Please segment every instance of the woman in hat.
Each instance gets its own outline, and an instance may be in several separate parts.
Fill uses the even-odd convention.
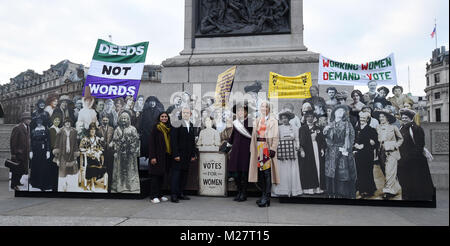
[[[232,146],[230,154],[230,157],[227,168],[231,177],[234,177],[235,182],[238,192],[234,200],[240,202],[247,200],[247,195],[248,179],[250,156],[250,152],[251,136],[253,129],[248,117],[248,103],[239,103],[233,106],[233,111],[236,115],[236,120],[233,121],[232,133],[228,141]]]
[[[50,165],[50,151],[49,136],[49,132],[47,127],[43,125],[43,119],[37,116],[37,119],[33,119],[36,125],[34,129],[31,130],[31,160],[30,165],[31,169],[30,176],[30,183],[33,188],[41,189],[39,190],[43,191],[48,190],[54,188],[54,184],[52,184],[53,179],[49,176],[53,173],[53,169],[54,167]]]
[[[377,103],[381,103],[383,109],[386,105],[392,105],[391,102],[386,99],[386,98],[389,93],[390,92],[388,88],[384,86],[381,87],[377,89],[378,93],[377,97],[374,98],[374,106]]]
[[[70,100],[69,96],[65,95],[63,95],[59,98],[58,102],[58,106],[53,110],[53,114],[49,114],[51,115],[55,114],[59,115],[60,118],[63,123],[67,117],[69,120],[70,118],[71,122],[75,122],[74,112],[72,103],[73,104],[72,100]]]
[[[299,161],[300,169],[300,177],[303,193],[308,194],[322,194],[326,188],[324,167],[325,163],[325,155],[326,143],[321,129],[316,124],[317,119],[315,114],[312,110],[305,113],[306,124],[302,125],[299,131],[300,141],[300,157]]]
[[[15,168],[10,168],[11,176],[11,180],[10,187],[15,190],[19,190],[19,186],[25,185],[20,182],[23,175],[27,175],[29,166],[30,138],[30,129],[29,125],[31,121],[31,116],[30,112],[22,112],[20,119],[21,122],[15,126],[12,130],[10,138],[10,146],[11,160],[20,164]]]
[[[97,127],[95,123],[91,123],[89,126],[89,131],[88,135],[83,138],[80,143],[80,150],[81,154],[80,161],[80,167],[83,168],[83,177],[81,186],[86,190],[96,192],[96,184],[97,180],[103,179],[103,188],[105,193],[107,190],[107,184],[108,184],[106,172],[106,167],[104,164],[103,146],[102,146],[100,138],[96,136]]]
[[[32,121],[30,124],[31,129],[34,129],[36,126],[36,119],[40,118],[41,120],[42,118],[42,124],[47,128],[51,126],[50,117],[49,113],[46,111],[45,110],[45,102],[43,99],[39,99],[37,103],[36,104],[36,109],[32,114]]]
[[[330,198],[345,198],[356,199],[356,167],[352,151],[355,135],[354,129],[349,121],[349,109],[347,105],[337,105],[333,110],[331,117],[331,123],[324,128],[323,132],[326,138],[327,148],[325,159],[325,175],[327,192]]]
[[[76,124],[79,135],[82,131],[83,133],[89,131],[91,123],[95,123],[96,127],[98,125],[97,116],[97,112],[93,109],[92,108],[95,102],[95,97],[91,96],[89,87],[86,87],[84,96],[82,99],[83,108],[79,111],[79,114],[78,119]],[[82,134],[85,135],[90,135],[88,134]]]
[[[355,159],[357,171],[357,189],[362,199],[373,196],[376,190],[373,172],[374,158],[374,150],[378,149],[379,144],[378,139],[377,131],[370,126],[370,121],[371,117],[370,113],[366,112],[359,112],[359,123],[355,129],[356,134],[354,148]]]
[[[398,194],[401,189],[397,176],[397,166],[400,159],[400,155],[399,148],[403,142],[403,137],[398,128],[394,125],[391,125],[397,120],[391,113],[384,111],[374,111],[373,116],[377,118],[380,124],[377,128],[378,140],[380,144],[380,148],[379,155],[380,161],[385,170],[385,182],[383,190],[383,199],[390,199],[398,195]]]
[[[424,154],[425,136],[423,129],[414,122],[415,112],[408,109],[401,109],[400,111],[402,122],[402,126],[400,130],[404,140],[399,149],[400,150],[401,158],[398,163],[398,177],[400,185],[402,188],[402,199],[406,200],[427,201],[432,200],[434,192],[434,187],[430,172],[427,158]]]
[[[297,151],[300,145],[299,140],[299,129],[289,123],[296,116],[288,110],[279,114],[280,123],[279,130],[279,142],[277,151],[278,167],[280,178],[280,183],[272,187],[272,196],[297,196],[303,194],[302,190],[297,157]]]
[[[59,169],[58,191],[70,191],[69,185],[77,183],[78,181],[77,175],[79,170],[78,168],[77,157],[80,155],[79,150],[79,146],[77,142],[77,134],[76,130],[72,126],[72,122],[70,118],[65,118],[64,125],[61,129],[56,138],[55,147],[53,153],[55,156],[54,161],[58,165]]]

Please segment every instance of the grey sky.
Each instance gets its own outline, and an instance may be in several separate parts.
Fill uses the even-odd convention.
[[[183,49],[184,21],[184,0],[134,0],[130,1],[106,0],[89,1],[85,0],[52,1],[48,0],[0,0],[0,84],[8,83],[9,79],[28,69],[32,69],[39,73],[60,61],[66,59],[89,66],[97,39],[102,38],[108,40],[108,35],[112,35],[113,42],[123,45],[146,41],[150,42],[146,64],[160,64],[164,59],[175,56]],[[368,60],[374,60],[388,56],[391,52],[395,53],[398,81],[407,91],[408,67],[410,65],[411,90],[414,95],[424,95],[425,81],[425,64],[430,59],[432,51],[435,47],[435,41],[430,36],[434,26],[434,17],[438,22],[438,46],[445,45],[448,50],[449,39],[449,0],[397,0],[393,1],[381,0],[343,0],[339,1],[325,0],[316,1],[304,0],[304,41],[309,50],[342,62],[358,63]]]

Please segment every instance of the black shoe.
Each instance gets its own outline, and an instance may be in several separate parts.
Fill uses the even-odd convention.
[[[171,202],[175,203],[179,203],[179,199],[175,196],[171,196],[171,200],[170,198]]]
[[[240,196],[239,197],[238,202],[242,202],[247,200],[247,197],[246,192],[242,192]]]
[[[241,195],[241,191],[239,191],[236,196],[235,196],[233,200],[235,201],[239,201]]]
[[[182,195],[177,198],[180,200],[190,200],[190,198],[188,196]]]
[[[261,207],[269,207],[270,205],[270,195],[263,195],[263,197],[261,199],[260,203],[258,203],[258,206]]]

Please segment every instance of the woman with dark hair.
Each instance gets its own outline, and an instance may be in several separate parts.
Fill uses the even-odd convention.
[[[353,100],[353,102],[349,104],[352,109],[352,112],[355,112],[356,114],[360,114],[359,113],[365,105],[365,104],[362,92],[359,90],[353,90],[351,93],[351,97]]]
[[[37,125],[35,120],[39,118],[42,119],[42,124],[47,128],[49,128],[51,126],[50,117],[49,113],[44,110],[45,108],[45,102],[43,99],[39,99],[37,103],[36,104],[36,109],[32,114],[32,120],[30,124],[31,129],[34,129]]]
[[[104,157],[103,153],[104,149],[98,136],[96,136],[97,126],[96,128],[96,123],[90,123],[88,131],[89,129],[88,135],[81,140],[79,149],[81,153],[80,166],[83,170],[84,174],[84,182],[81,186],[86,190],[96,192],[96,184],[97,180],[103,179],[103,188],[105,193],[107,190],[107,174],[105,177],[106,169],[104,162]]]
[[[53,179],[48,175],[52,175],[54,167],[50,163],[50,153],[49,132],[47,127],[43,125],[43,120],[39,116],[35,121],[36,127],[31,130],[31,151],[30,158],[31,160],[30,165],[31,169],[30,178],[30,183],[33,188],[37,188],[43,191],[54,188]]]
[[[161,190],[164,182],[164,178],[167,177],[168,171],[169,170],[172,158],[171,156],[172,152],[170,144],[170,136],[171,126],[170,117],[167,112],[161,112],[158,117],[158,123],[154,125],[149,137],[148,143],[149,147],[149,156],[150,162],[149,169],[149,173],[151,177],[151,191],[150,198],[152,203],[158,203],[161,201],[168,201],[168,198],[164,197]]]
[[[425,155],[425,137],[424,130],[413,121],[417,112],[407,109],[401,109],[400,112],[402,119],[402,126],[400,130],[404,140],[402,144],[399,148],[401,154],[401,158],[398,163],[398,176],[399,182],[402,188],[402,200],[429,201],[433,199],[434,189],[427,158]]]
[[[374,150],[378,148],[379,143],[378,140],[378,136],[376,130],[370,126],[370,121],[371,117],[370,113],[366,112],[359,112],[359,123],[355,129],[356,134],[354,147],[354,151],[358,177],[357,180],[357,188],[362,199],[373,196],[376,190],[373,172],[374,158]]]
[[[157,97],[153,96],[149,96],[145,101],[142,113],[142,117],[139,125],[141,129],[138,129],[140,134],[141,148],[141,152],[140,156],[144,157],[148,157],[149,144],[148,143],[150,135],[154,125],[159,122],[159,115],[164,111],[164,107]]]
[[[326,138],[327,146],[325,161],[325,171],[327,192],[330,198],[345,198],[356,199],[356,167],[352,151],[355,135],[354,129],[349,121],[348,105],[337,105],[333,110],[331,117],[331,123],[324,128],[323,132]]]

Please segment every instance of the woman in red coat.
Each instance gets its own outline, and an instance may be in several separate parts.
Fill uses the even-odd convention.
[[[169,114],[163,111],[158,117],[158,123],[154,125],[149,138],[149,171],[151,178],[151,191],[150,198],[152,203],[158,203],[161,201],[168,201],[168,198],[164,197],[161,191],[165,176],[168,172],[172,158],[171,159],[172,150],[171,152],[170,137],[171,126]]]

